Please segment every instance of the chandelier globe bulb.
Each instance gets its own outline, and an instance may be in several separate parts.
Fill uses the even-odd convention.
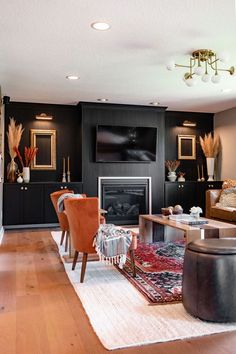
[[[202,81],[205,83],[209,82],[210,79],[210,75],[206,73],[202,76]]]
[[[221,80],[221,76],[218,74],[216,74],[212,76],[211,81],[216,84],[220,82]]]
[[[196,85],[197,81],[195,78],[191,77],[187,79],[186,78],[185,82],[188,87],[192,87]]]
[[[167,66],[166,66],[168,70],[173,71],[175,68],[175,61],[174,60],[170,60],[167,64]]]

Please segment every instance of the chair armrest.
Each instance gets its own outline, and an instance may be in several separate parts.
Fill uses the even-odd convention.
[[[221,189],[214,189],[212,190],[207,190],[206,193],[206,217],[209,218],[211,217],[211,207],[215,205],[219,200],[221,191]]]

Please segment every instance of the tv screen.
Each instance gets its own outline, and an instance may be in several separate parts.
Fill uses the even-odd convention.
[[[119,126],[97,125],[96,146],[96,162],[147,162],[156,161],[157,128],[151,127],[141,127]]]

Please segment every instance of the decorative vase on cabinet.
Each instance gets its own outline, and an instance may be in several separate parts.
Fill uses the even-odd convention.
[[[170,171],[167,176],[167,178],[168,178],[170,182],[172,182],[176,181],[177,176],[175,171]]]
[[[208,181],[214,181],[214,177],[213,179],[214,173],[214,168],[215,158],[213,157],[207,157],[206,160],[207,165]]]
[[[28,167],[23,167],[23,179],[25,183],[29,183],[30,179],[30,168]]]
[[[7,181],[10,182],[15,182],[17,177],[17,173],[18,167],[17,163],[14,161],[14,157],[13,159],[12,157],[11,162],[8,163],[7,168]]]

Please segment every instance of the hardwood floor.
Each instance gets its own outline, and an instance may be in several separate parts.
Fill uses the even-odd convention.
[[[85,353],[94,354],[100,354],[108,352],[100,343],[91,327],[79,300],[68,280],[62,264],[57,254],[55,245],[49,231],[39,230],[33,231],[6,232],[0,249],[0,354],[81,354]],[[112,353],[127,354],[143,353],[148,354],[171,354],[175,353],[210,354],[235,354],[236,340],[236,332],[209,336],[193,339],[171,342],[112,351]]]

